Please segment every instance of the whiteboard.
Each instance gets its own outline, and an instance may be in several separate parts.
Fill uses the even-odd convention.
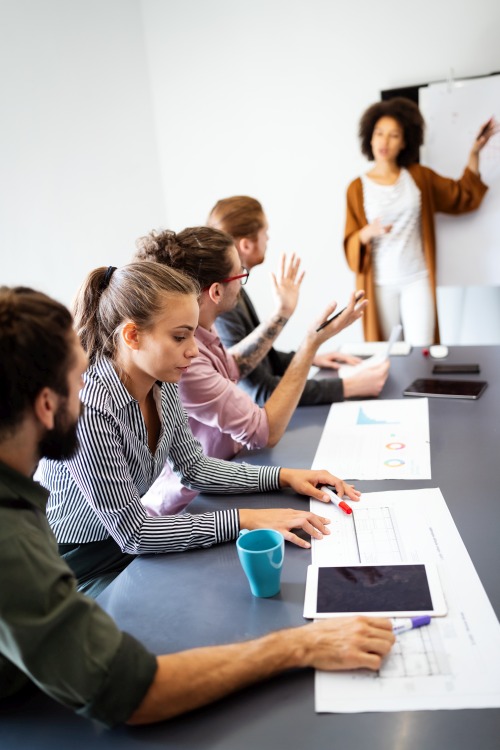
[[[440,213],[436,217],[437,247],[437,284],[443,286],[500,285],[500,133],[495,133],[480,153],[480,171],[482,180],[490,187],[478,211],[459,216],[446,216]],[[425,144],[421,151],[421,163],[430,167],[441,175],[456,179],[460,177],[467,162],[470,150],[482,124],[494,114],[496,122],[500,122],[500,74],[481,78],[435,84],[419,89],[419,106],[426,122]]]

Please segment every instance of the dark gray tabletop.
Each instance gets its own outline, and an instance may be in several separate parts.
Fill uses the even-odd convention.
[[[38,694],[0,714],[0,746],[2,750],[106,748],[212,748],[235,750],[262,748],[341,748],[345,750],[433,750],[437,748],[498,749],[500,745],[500,710],[434,711],[344,715],[317,715],[314,711],[313,670],[292,672],[245,690],[218,703],[175,720],[154,726],[105,731]],[[123,629],[133,634],[157,654],[197,646],[244,640],[283,627],[303,624],[302,612],[306,569],[311,553],[287,544],[281,594],[268,600],[252,598],[238,562],[234,542],[203,550],[168,555],[144,556],[134,561],[98,599]],[[488,380],[489,386],[478,401],[429,399],[431,445],[432,481],[365,481],[356,483],[361,491],[440,487],[496,612],[500,615],[499,536],[500,528],[500,389],[499,385],[500,347],[452,347],[447,362],[479,362],[482,374],[473,378]],[[281,443],[272,450],[245,452],[237,460],[297,467],[310,467],[329,407],[303,407],[298,409]],[[305,507],[303,499],[289,492],[237,497],[200,496],[188,509],[195,512],[230,506],[270,507],[282,502],[297,508]],[[432,363],[417,350],[408,357],[394,357],[383,398],[398,398],[414,377],[431,375]],[[491,654],[500,663],[500,654]]]

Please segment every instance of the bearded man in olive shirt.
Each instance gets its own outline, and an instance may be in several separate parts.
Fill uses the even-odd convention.
[[[275,633],[242,644],[196,649],[156,658],[137,641],[121,631],[95,601],[78,592],[72,571],[58,554],[58,547],[45,516],[47,492],[31,478],[41,456],[58,460],[69,457],[77,449],[76,426],[80,410],[79,393],[87,360],[72,326],[72,318],[66,308],[42,294],[29,289],[1,287],[0,292],[0,518],[0,699],[13,695],[30,681],[50,696],[84,716],[95,719],[110,727],[121,722],[135,724],[159,721],[209,703],[241,687],[289,668],[309,666],[325,669],[365,667],[377,669],[394,640],[390,621],[365,618],[329,621]]]

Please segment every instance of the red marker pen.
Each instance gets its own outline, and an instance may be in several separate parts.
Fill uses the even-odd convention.
[[[352,510],[350,506],[345,502],[339,498],[336,490],[334,486],[330,485],[324,485],[319,488],[330,496],[331,501],[345,513],[348,514],[352,514]]]

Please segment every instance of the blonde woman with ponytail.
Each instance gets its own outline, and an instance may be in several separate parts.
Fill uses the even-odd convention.
[[[41,460],[37,478],[51,492],[46,513],[62,554],[75,573],[81,590],[95,596],[139,554],[181,551],[236,539],[240,528],[272,527],[282,532],[286,539],[306,548],[311,544],[293,533],[293,528],[301,528],[318,539],[328,532],[326,519],[309,512],[282,508],[266,510],[249,508],[220,510],[212,513],[157,516],[148,515],[141,501],[167,462],[183,484],[198,491],[230,494],[264,492],[290,487],[305,495],[327,500],[316,486],[333,483],[340,493],[357,500],[359,493],[326,471],[305,471],[233,463],[206,457],[198,441],[193,437],[179,399],[177,384],[199,351],[194,336],[198,321],[198,285],[183,273],[153,262],[139,262],[117,269],[112,267],[93,270],[79,291],[74,310],[76,330],[90,363],[80,396],[84,408],[78,427],[79,451],[71,458],[59,461]]]

